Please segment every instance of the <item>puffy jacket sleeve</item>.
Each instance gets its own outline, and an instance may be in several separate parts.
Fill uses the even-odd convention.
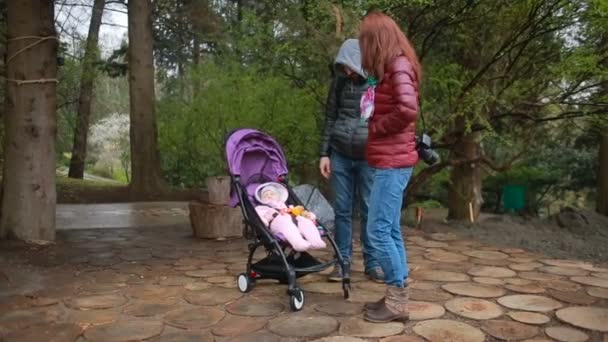
[[[392,90],[395,103],[393,111],[388,114],[378,118],[378,120],[373,120],[370,124],[370,129],[373,134],[380,135],[389,135],[397,133],[405,129],[408,125],[416,120],[418,109],[418,102],[417,83],[414,71],[412,65],[403,57],[397,57],[390,68],[390,78],[387,80],[390,84]]]
[[[329,88],[329,91],[326,103],[325,114],[325,122],[321,137],[321,143],[320,156],[325,157],[330,155],[330,142],[331,134],[333,130],[338,115],[337,110],[338,109],[337,102],[336,90],[337,84],[337,79],[338,78],[334,77]]]

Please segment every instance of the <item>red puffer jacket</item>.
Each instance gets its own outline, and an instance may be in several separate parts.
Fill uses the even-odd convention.
[[[375,92],[374,114],[369,120],[367,151],[368,164],[376,168],[400,168],[413,166],[418,162],[418,156],[416,146],[415,124],[418,110],[418,81],[412,65],[405,56],[399,56],[394,58],[389,65],[381,83],[377,85]]]

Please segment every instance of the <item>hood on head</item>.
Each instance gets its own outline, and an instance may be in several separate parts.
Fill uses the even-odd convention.
[[[268,204],[263,201],[262,195],[265,190],[269,190],[277,192],[279,195],[279,200],[282,202],[286,202],[289,195],[287,189],[282,184],[274,182],[270,182],[259,185],[256,189],[255,192],[255,197],[258,203],[264,204]]]
[[[347,39],[340,48],[335,60],[335,64],[345,65],[358,74],[364,78],[367,77],[365,72],[363,71],[361,63],[361,55],[360,50],[359,43],[357,39]]]

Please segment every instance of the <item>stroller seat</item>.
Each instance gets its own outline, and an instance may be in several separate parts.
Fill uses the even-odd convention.
[[[237,285],[240,291],[247,292],[253,289],[256,279],[274,279],[289,286],[287,292],[290,297],[290,307],[295,311],[301,310],[304,304],[304,294],[297,284],[297,278],[313,273],[322,271],[336,264],[343,269],[342,285],[345,299],[349,297],[351,289],[350,284],[350,267],[344,261],[330,232],[319,222],[318,227],[322,237],[328,241],[334,251],[334,258],[324,263],[306,252],[295,252],[289,245],[281,234],[274,235],[258,215],[255,209],[256,202],[254,194],[259,185],[269,181],[281,182],[287,189],[289,194],[287,204],[292,205],[304,205],[294,193],[287,180],[288,173],[287,164],[282,149],[274,139],[265,133],[252,129],[238,129],[227,135],[225,146],[232,186],[230,203],[233,207],[240,206],[244,219],[244,236],[252,241],[249,245],[249,253],[246,270],[237,277]],[[262,246],[267,250],[267,256],[256,262],[252,262],[255,251]]]

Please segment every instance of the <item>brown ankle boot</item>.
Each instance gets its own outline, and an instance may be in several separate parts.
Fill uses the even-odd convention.
[[[384,302],[380,304],[378,308],[367,311],[364,316],[365,320],[372,322],[382,323],[394,321],[407,321],[409,318],[408,304],[409,296],[409,289],[406,287],[402,288],[390,286],[387,286],[386,294]]]
[[[376,310],[384,304],[385,298],[386,297],[382,297],[382,298],[375,302],[366,302],[364,306],[365,310]]]

